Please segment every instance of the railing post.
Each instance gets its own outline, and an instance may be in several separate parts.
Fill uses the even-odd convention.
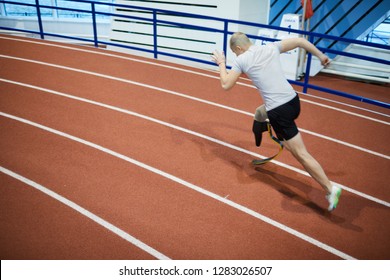
[[[97,29],[96,19],[95,8],[95,3],[93,2],[91,2],[92,17],[93,25],[94,41],[95,48],[96,47],[98,47]]]
[[[223,50],[225,54],[226,57],[227,54],[227,46],[228,30],[228,22],[226,19],[224,22],[224,27],[223,42]]]
[[[154,58],[156,59],[158,58],[158,54],[157,35],[157,13],[155,9],[153,12],[153,38],[154,54]]]
[[[311,64],[312,56],[313,55],[309,52],[308,52],[306,64],[305,76],[304,80],[303,93],[307,93],[309,80]],[[307,36],[309,37],[308,38],[309,42],[313,43],[314,39],[312,35],[311,34]]]
[[[37,13],[39,29],[41,39],[44,39],[44,36],[43,27],[41,15],[40,8],[39,0],[35,0],[35,2]]]

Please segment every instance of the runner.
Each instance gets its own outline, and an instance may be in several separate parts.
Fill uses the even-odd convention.
[[[264,104],[257,108],[254,119],[253,130],[258,144],[263,130],[264,124],[268,119],[278,138],[282,143],[302,165],[306,170],[322,187],[327,193],[326,197],[329,203],[328,211],[334,210],[337,206],[341,192],[341,188],[331,184],[322,167],[312,156],[307,150],[295,122],[300,113],[300,101],[298,95],[286,79],[282,70],[280,59],[280,54],[294,49],[300,47],[318,57],[324,66],[328,65],[330,61],[328,57],[304,38],[290,38],[266,45],[260,46],[253,45],[249,39],[244,33],[237,32],[232,35],[230,42],[230,48],[237,55],[237,59],[234,61],[232,69],[228,72],[226,68],[226,60],[223,52],[214,51],[212,57],[213,61],[219,65],[221,86],[226,90],[231,89],[236,83],[242,72],[245,73],[252,81],[261,94]]]

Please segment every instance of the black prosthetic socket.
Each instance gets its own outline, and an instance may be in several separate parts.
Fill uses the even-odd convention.
[[[262,134],[263,132],[268,130],[268,122],[261,122],[254,120],[253,125],[252,131],[253,131],[255,138],[255,142],[257,147],[259,147],[261,144],[262,138]]]

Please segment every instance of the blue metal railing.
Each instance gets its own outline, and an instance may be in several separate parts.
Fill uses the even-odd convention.
[[[101,44],[108,45],[140,51],[151,53],[156,59],[160,55],[172,57],[196,62],[211,65],[215,65],[211,61],[167,52],[160,50],[158,44],[158,26],[162,24],[167,24],[178,27],[218,33],[223,36],[223,44],[222,48],[227,54],[228,36],[235,32],[229,30],[229,25],[241,25],[262,28],[272,29],[300,34],[307,37],[309,41],[314,42],[315,38],[360,45],[368,46],[386,50],[390,50],[390,46],[361,41],[316,33],[290,29],[249,22],[219,18],[166,10],[127,5],[91,1],[71,0],[68,1],[88,3],[91,5],[90,10],[85,10],[70,8],[45,5],[40,5],[39,0],[35,0],[35,4],[24,3],[2,0],[0,0],[0,3],[35,7],[37,11],[37,18],[39,31],[22,29],[0,26],[0,29],[9,30],[39,34],[42,39],[48,36],[70,39],[74,39],[92,43],[97,47]],[[153,48],[151,49],[126,45],[112,42],[99,40],[96,23],[96,14],[97,15],[114,16],[117,18],[123,18],[148,21],[153,25]],[[93,35],[93,39],[88,39],[45,32],[40,11],[43,8],[90,13],[92,17]],[[290,83],[303,87],[303,92],[306,94],[308,89],[313,89],[375,105],[390,109],[390,104],[380,101],[353,94],[311,84],[309,82],[309,76],[311,64],[311,54],[309,54],[307,60],[306,73],[304,82],[289,80]],[[188,24],[158,19],[162,15],[171,15],[201,19],[223,23],[223,29],[207,27],[192,24]],[[151,13],[153,18],[139,17],[113,13],[101,12],[96,10],[96,5],[106,5],[118,8],[124,8],[145,11]],[[386,65],[390,65],[390,60],[376,58],[339,51],[326,48],[318,48],[325,53],[330,53],[374,62]],[[267,38],[250,34],[248,34],[248,38],[270,41],[276,41],[276,39]]]

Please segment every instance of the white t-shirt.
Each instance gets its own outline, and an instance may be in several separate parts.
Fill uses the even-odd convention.
[[[232,70],[238,73],[244,73],[248,76],[259,91],[263,99],[267,112],[293,99],[296,95],[295,91],[285,77],[281,66],[280,57],[280,42],[276,42],[261,46],[253,45],[246,51],[237,57],[232,66]]]

